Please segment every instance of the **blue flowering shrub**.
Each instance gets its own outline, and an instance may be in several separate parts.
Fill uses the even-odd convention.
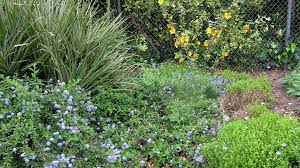
[[[251,168],[260,167],[282,167],[280,168],[296,167],[300,167],[300,123],[295,120],[285,117],[280,117],[279,115],[272,113],[263,113],[261,117],[244,121],[240,120],[229,123],[218,133],[218,138],[213,142],[205,144],[200,153],[204,155],[206,162],[205,167],[217,168],[222,167],[222,168],[243,167]]]
[[[143,85],[146,90],[148,96],[152,107],[157,109],[163,115],[167,111],[172,114],[170,120],[178,123],[185,122],[189,122],[187,115],[192,115],[188,112],[202,113],[204,117],[210,117],[214,115],[214,110],[217,105],[216,99],[218,95],[216,86],[211,83],[212,78],[197,68],[191,65],[184,65],[166,64],[156,68],[149,68],[144,70]],[[156,97],[156,100],[150,100]]]
[[[106,158],[109,165],[119,167],[123,166],[140,167],[148,166],[161,167],[165,166],[182,167],[191,167],[198,166],[203,162],[203,158],[197,152],[204,142],[210,142],[212,138],[216,137],[218,128],[221,123],[218,116],[219,111],[216,99],[217,97],[216,87],[211,82],[212,78],[208,75],[195,67],[187,65],[165,64],[155,68],[145,68],[143,74],[138,82],[139,86],[137,90],[138,94],[128,94],[127,101],[120,101],[118,94],[112,94],[111,100],[116,100],[109,103],[103,98],[104,94],[95,97],[95,100],[103,100],[104,104],[109,106],[112,111],[116,112],[123,107],[117,107],[119,102],[121,106],[127,108],[131,105],[132,109],[126,109],[126,113],[121,113],[122,117],[114,115],[107,115],[111,117],[107,117],[102,119],[110,124],[102,130],[103,137],[110,137],[110,140],[106,140],[103,149],[110,150],[110,146],[121,146],[121,149],[125,148],[126,150],[122,151],[123,156],[119,157],[112,153],[111,155]],[[138,103],[132,100],[132,97],[139,99]],[[128,118],[127,121],[122,121],[122,118]]]
[[[21,79],[6,77],[1,77],[0,88],[0,167],[74,167],[81,167],[84,165],[88,167],[93,167],[104,162],[104,158],[100,156],[104,153],[100,148],[94,146],[99,143],[99,138],[95,129],[89,125],[93,120],[87,116],[94,114],[97,109],[90,101],[90,96],[74,84],[70,84],[66,85],[62,82],[55,83],[51,82],[44,84],[38,80],[29,78]]]

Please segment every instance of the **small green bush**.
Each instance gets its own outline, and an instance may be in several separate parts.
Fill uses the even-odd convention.
[[[270,112],[268,105],[264,104],[263,104],[253,103],[255,104],[251,104],[247,106],[247,107],[250,117],[259,117],[261,115],[265,113]]]
[[[158,68],[154,69],[149,68],[144,70],[144,74],[143,81],[146,85],[150,85],[154,86],[155,84],[165,89],[171,88],[170,94],[172,91],[177,96],[183,99],[187,99],[193,101],[197,101],[200,97],[211,98],[216,98],[217,96],[216,91],[216,87],[211,83],[212,77],[211,77],[200,70],[196,65],[190,64],[181,65],[166,63]]]
[[[222,168],[243,167],[253,168],[258,167],[300,167],[300,124],[295,120],[284,117],[281,117],[276,114],[270,113],[264,113],[258,118],[245,121],[234,121],[224,126],[224,129],[219,132],[217,140],[211,143],[205,144],[201,153],[205,156],[206,160],[205,167],[213,167],[217,168],[222,167]]]
[[[143,85],[146,89],[145,91],[149,96],[148,100],[152,100],[156,107],[160,109],[163,114],[172,112],[175,115],[180,116],[177,120],[185,120],[188,122],[187,118],[183,117],[186,112],[192,112],[201,113],[204,111],[214,103],[217,96],[217,91],[215,86],[211,82],[211,77],[210,77],[196,67],[192,65],[186,65],[166,64],[156,68],[149,68],[145,69],[142,79]],[[204,115],[208,116],[209,112]]]
[[[227,92],[225,96],[223,101],[224,107],[225,109],[233,111],[241,109],[252,103],[271,102],[272,100],[271,94],[272,88],[268,78],[263,76],[256,79],[253,79],[239,80],[235,82],[228,85],[227,88]]]
[[[140,109],[143,108],[144,104],[145,104],[140,93],[136,91],[118,90],[119,89],[107,88],[102,88],[97,91],[97,95],[94,96],[93,101],[98,108],[98,111],[96,111],[100,113],[95,115],[107,116],[105,117],[110,117],[115,121],[123,120],[127,120],[130,113],[136,109]]]
[[[254,79],[240,80],[234,83],[229,85],[228,88],[228,92],[231,93],[249,93],[253,92],[258,91],[262,92],[262,94],[269,94],[272,90],[271,84],[270,83],[267,77],[263,76],[256,79]]]
[[[222,71],[221,71],[217,74],[220,76],[230,81],[246,80],[252,79],[252,75],[246,72],[238,72],[230,70],[224,70]]]

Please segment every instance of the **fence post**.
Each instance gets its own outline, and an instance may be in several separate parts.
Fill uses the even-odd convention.
[[[122,4],[121,0],[117,0],[117,10],[119,15],[121,15],[122,11]]]
[[[288,0],[288,4],[287,17],[286,28],[286,32],[285,43],[287,47],[290,43],[291,39],[291,27],[292,17],[293,3],[294,5],[293,0]]]
[[[111,12],[111,1],[110,0],[106,0],[106,6],[107,4],[106,9],[108,13]]]

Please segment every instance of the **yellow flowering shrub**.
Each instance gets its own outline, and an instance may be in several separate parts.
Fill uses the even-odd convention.
[[[259,50],[262,43],[264,42],[262,37],[269,28],[266,19],[258,18],[247,18],[243,13],[240,6],[246,4],[258,9],[258,6],[264,2],[260,0],[256,0],[252,2],[237,0],[230,1],[218,0],[189,0],[188,2],[184,0],[142,0],[132,1],[128,0],[126,4],[129,10],[134,10],[145,24],[141,24],[141,27],[146,29],[157,43],[157,47],[163,56],[168,56],[173,55],[178,62],[183,62],[186,60],[192,60],[211,65],[219,65],[225,63],[231,64],[231,62],[246,61],[252,57]]]
[[[254,54],[259,49],[260,45],[263,41],[261,37],[268,29],[268,25],[266,20],[259,18],[253,21],[244,19],[239,6],[237,2],[234,2],[225,7],[220,7],[214,10],[219,11],[208,16],[211,17],[203,17],[206,13],[200,13],[194,16],[195,20],[192,19],[188,21],[181,22],[181,19],[185,19],[191,17],[189,13],[179,14],[178,10],[183,11],[189,9],[184,6],[183,1],[165,1],[165,4],[160,6],[163,11],[163,16],[167,23],[165,27],[170,33],[170,38],[174,41],[175,57],[180,63],[187,59],[192,60],[196,60],[202,62],[210,62],[216,65],[220,64],[224,60],[228,60],[237,59],[237,56],[243,55],[246,51],[248,55]],[[202,4],[192,1],[191,4],[194,2],[199,10]],[[173,19],[169,19],[171,15]],[[200,20],[201,16],[204,20]]]

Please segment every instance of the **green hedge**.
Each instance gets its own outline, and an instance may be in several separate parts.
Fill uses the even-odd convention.
[[[218,134],[218,138],[212,143],[205,144],[201,153],[206,157],[206,163],[205,167],[216,167],[214,168],[223,167],[221,168],[244,167],[252,168],[259,167],[300,167],[300,124],[296,120],[274,114],[268,112],[263,114],[260,118],[251,119],[247,121],[236,121],[226,124],[222,130]]]

